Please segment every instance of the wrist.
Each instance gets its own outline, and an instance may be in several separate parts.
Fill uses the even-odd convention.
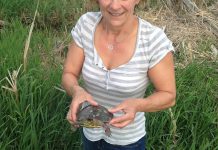
[[[76,92],[84,90],[83,88],[78,85],[74,85],[70,87],[70,94],[73,98]]]
[[[147,101],[144,99],[138,99],[136,102],[136,111],[139,112],[145,112],[145,108]]]

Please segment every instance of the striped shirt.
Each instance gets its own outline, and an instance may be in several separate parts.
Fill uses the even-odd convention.
[[[147,74],[148,70],[157,64],[169,52],[173,50],[172,42],[168,39],[163,30],[151,24],[140,18],[139,21],[135,51],[132,57],[128,62],[113,69],[109,70],[105,67],[102,60],[95,49],[94,42],[94,36],[95,30],[102,17],[101,12],[89,12],[81,16],[71,33],[76,44],[84,50],[85,58],[82,70],[82,77],[84,81],[84,87],[93,97],[95,101],[107,108],[111,108],[119,104],[126,99],[133,98],[143,98],[149,82],[149,79]],[[106,136],[103,128],[83,128],[84,134],[88,140],[95,141],[102,139],[111,144],[124,145],[130,144],[136,142],[146,134],[145,125],[145,119],[144,112],[137,112],[134,121],[122,129],[113,127],[110,127],[112,133],[110,137]],[[113,114],[116,117],[122,115],[122,113],[121,112]]]

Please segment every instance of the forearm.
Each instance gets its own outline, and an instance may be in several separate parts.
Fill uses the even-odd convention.
[[[176,94],[174,92],[158,91],[159,92],[154,92],[153,94],[149,96],[144,99],[138,99],[137,102],[137,111],[140,112],[154,112],[166,109],[167,108],[171,107],[175,105],[175,100]]]
[[[64,72],[62,76],[62,85],[64,89],[65,89],[68,95],[73,97],[73,95],[75,92],[75,90],[77,90],[81,88],[82,89],[79,85],[78,82],[78,78],[74,75],[72,73]]]

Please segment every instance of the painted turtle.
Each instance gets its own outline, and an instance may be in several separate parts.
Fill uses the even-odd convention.
[[[111,133],[108,122],[113,118],[113,114],[109,112],[106,108],[100,105],[96,106],[88,105],[80,110],[77,114],[77,124],[80,126],[88,128],[98,128],[103,127],[107,136],[110,136],[111,134]]]

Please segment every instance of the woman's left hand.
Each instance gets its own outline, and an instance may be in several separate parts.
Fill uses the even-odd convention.
[[[113,113],[118,112],[120,111],[124,113],[124,115],[117,117],[112,119],[109,123],[110,124],[115,127],[120,128],[122,128],[126,126],[132,122],[134,121],[135,115],[137,111],[137,107],[138,105],[137,100],[133,99],[130,99],[126,100],[121,103],[115,107],[110,109],[109,108],[109,112]]]

